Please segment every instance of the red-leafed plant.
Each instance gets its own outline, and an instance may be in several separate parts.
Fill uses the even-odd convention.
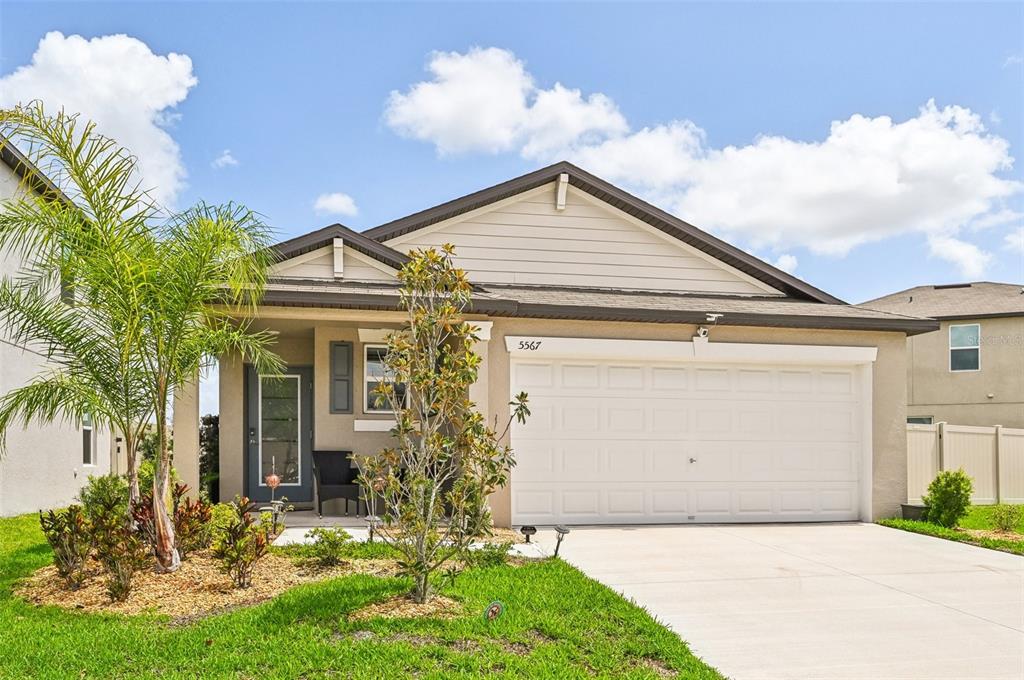
[[[41,528],[54,553],[54,563],[60,576],[72,590],[78,590],[85,578],[84,568],[92,545],[89,523],[80,505],[71,505],[66,510],[39,512]]]
[[[221,561],[221,570],[230,576],[236,587],[245,589],[251,585],[253,572],[257,561],[265,555],[267,550],[267,541],[265,532],[257,526],[251,514],[256,505],[246,497],[237,497],[230,505],[235,512],[230,521],[216,528],[218,533],[213,550],[214,556]]]

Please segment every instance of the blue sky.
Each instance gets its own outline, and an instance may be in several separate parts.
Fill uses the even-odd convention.
[[[150,162],[151,176],[179,208],[195,201],[240,201],[264,214],[283,239],[338,220],[361,230],[567,157],[841,297],[855,302],[913,285],[969,279],[1024,281],[1020,181],[1022,161],[1009,166],[1024,144],[1024,5],[1017,3],[904,4],[836,3],[525,4],[181,3],[7,3],[0,8],[0,103],[37,98],[83,110]],[[576,139],[560,140],[538,153],[526,149],[538,116],[528,113],[463,133],[465,126],[413,94],[416,84],[440,81],[428,66],[483,69],[485,83],[533,78],[524,95],[526,107],[559,84],[580,93],[560,113],[601,118]],[[442,83],[436,94],[472,111],[480,80]],[[908,183],[883,179],[891,169],[920,161],[915,197],[889,203]],[[831,123],[857,116],[881,126],[829,140]],[[600,145],[608,139],[629,140],[647,127],[657,152]],[[898,125],[922,121],[929,100],[935,101],[930,129],[917,134]],[[516,102],[503,102],[507,89],[486,96],[501,117]],[[314,210],[317,196],[344,193],[327,202],[335,212]],[[966,133],[951,105],[975,115]],[[107,37],[122,34],[135,38],[128,47]],[[740,150],[730,161],[719,152],[730,145]],[[784,149],[764,143],[765,136],[782,138]],[[163,63],[170,54],[183,55],[173,66]],[[56,30],[46,50],[39,41]]]

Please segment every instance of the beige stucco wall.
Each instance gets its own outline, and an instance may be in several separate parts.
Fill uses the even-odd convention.
[[[908,415],[931,416],[935,422],[943,421],[954,424],[984,426],[999,425],[1024,429],[1024,315],[1017,317],[943,321],[938,331],[908,338]],[[949,367],[949,325],[977,323],[981,326],[981,370],[972,372],[950,372]]]
[[[6,452],[0,455],[0,516],[9,516],[63,506],[71,503],[89,476],[106,474],[111,468],[111,439],[108,432],[98,428],[95,435],[96,465],[83,465],[83,437],[79,423],[64,422],[48,423],[32,422],[26,428],[17,423],[7,431]],[[49,368],[45,358],[31,349],[13,344],[4,337],[0,337],[0,395],[24,385]],[[12,198],[21,191],[18,177],[4,164],[0,163],[0,201]],[[7,277],[18,274],[21,260],[9,253],[0,252],[0,276]]]
[[[398,315],[336,310],[287,310],[280,308],[267,312],[267,316],[283,319],[263,318],[264,326],[306,324],[310,330],[304,335],[281,336],[281,348],[290,358],[314,366],[314,446],[323,449],[342,448],[360,454],[372,454],[387,445],[389,436],[381,432],[354,432],[354,420],[384,418],[362,413],[362,352],[357,329],[394,326]],[[896,515],[907,494],[905,417],[906,413],[906,339],[902,333],[803,330],[722,326],[713,329],[710,341],[861,346],[878,347],[878,356],[873,368],[873,459],[872,510],[874,518]],[[487,408],[502,426],[509,416],[510,381],[509,356],[504,344],[505,335],[528,335],[689,341],[696,326],[684,325],[495,318],[486,350]],[[243,465],[243,367],[236,359],[224,358],[220,367],[221,441],[221,494],[224,499],[241,492]],[[355,414],[329,414],[328,402],[329,343],[334,340],[352,341],[356,348]],[[506,488],[491,497],[495,523],[506,527],[511,521],[510,494]]]

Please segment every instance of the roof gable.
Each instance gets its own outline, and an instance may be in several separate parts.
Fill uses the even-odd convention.
[[[782,292],[588,194],[558,179],[434,224],[401,235],[387,242],[390,247],[406,252],[451,243],[455,248],[455,263],[477,284],[570,286],[591,288],[769,296],[785,296]]]
[[[793,298],[838,304],[842,301],[699,229],[662,210],[567,162],[563,161],[536,171],[366,231],[364,235],[379,242],[395,242],[404,235],[485,207],[556,181],[562,173],[568,175],[568,184],[578,190],[596,198],[639,221],[720,261],[745,275]]]

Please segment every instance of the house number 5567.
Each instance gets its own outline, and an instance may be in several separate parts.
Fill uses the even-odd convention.
[[[518,344],[518,350],[526,350],[533,351],[539,349],[541,345],[542,341],[537,340],[529,341],[525,341],[521,340]]]

